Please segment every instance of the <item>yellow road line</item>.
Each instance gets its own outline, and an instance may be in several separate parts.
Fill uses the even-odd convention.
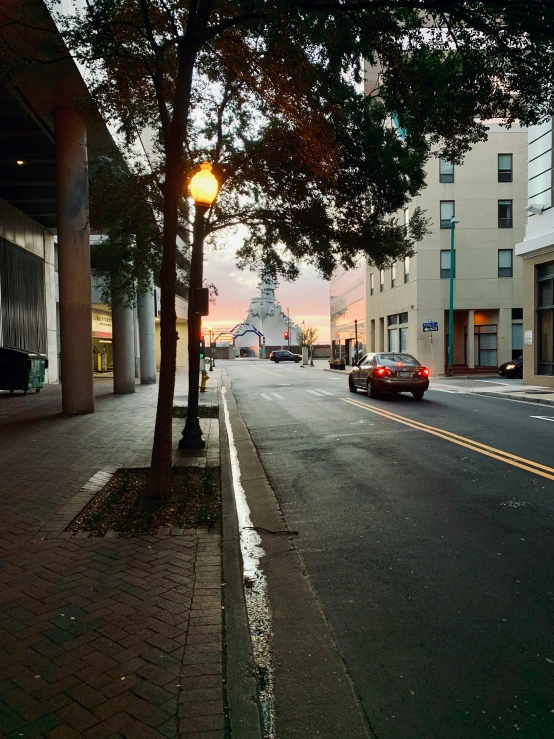
[[[511,465],[554,481],[554,468],[549,467],[495,448],[445,430],[403,417],[381,408],[376,408],[352,399],[340,398],[345,402],[388,419],[430,434]]]

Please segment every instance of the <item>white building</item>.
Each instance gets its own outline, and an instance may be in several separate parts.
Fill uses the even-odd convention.
[[[336,348],[338,342],[349,350],[354,341],[353,319],[357,318],[358,338],[366,351],[406,351],[413,354],[435,374],[443,374],[447,365],[451,220],[453,216],[459,219],[455,232],[454,286],[454,364],[456,372],[492,370],[500,364],[522,353],[522,264],[514,258],[514,245],[522,239],[525,220],[527,153],[527,130],[518,129],[507,130],[491,123],[488,141],[476,145],[459,167],[432,157],[427,164],[427,186],[398,217],[406,222],[416,206],[422,208],[430,222],[430,234],[417,244],[415,256],[382,271],[371,265],[343,274],[337,273],[332,281],[331,338]],[[423,323],[430,319],[439,325],[434,334],[423,333]]]

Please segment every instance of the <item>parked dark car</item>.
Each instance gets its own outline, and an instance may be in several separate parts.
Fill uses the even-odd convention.
[[[521,356],[516,359],[511,360],[499,366],[498,370],[498,374],[505,377],[512,378],[523,378],[523,356]]]
[[[269,359],[277,363],[280,361],[293,361],[297,363],[301,361],[302,357],[301,355],[293,353],[287,350],[278,350],[270,353]]]
[[[415,400],[421,400],[429,386],[429,369],[423,366],[409,353],[370,353],[363,356],[349,374],[349,390],[356,393],[358,389],[364,390],[370,398],[376,398],[380,392],[398,393],[403,392],[411,392]]]

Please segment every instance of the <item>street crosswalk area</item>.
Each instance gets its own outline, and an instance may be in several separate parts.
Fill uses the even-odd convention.
[[[335,396],[335,393],[330,392],[326,390],[320,389],[304,389],[304,392],[309,393],[318,397]],[[282,400],[286,399],[282,394],[275,392],[262,393],[259,395],[267,401]]]

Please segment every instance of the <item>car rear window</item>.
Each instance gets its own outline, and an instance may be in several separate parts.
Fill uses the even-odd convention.
[[[411,365],[420,366],[420,363],[412,356],[408,354],[381,354],[377,356],[377,362],[382,365],[394,365],[400,363],[407,365]]]

